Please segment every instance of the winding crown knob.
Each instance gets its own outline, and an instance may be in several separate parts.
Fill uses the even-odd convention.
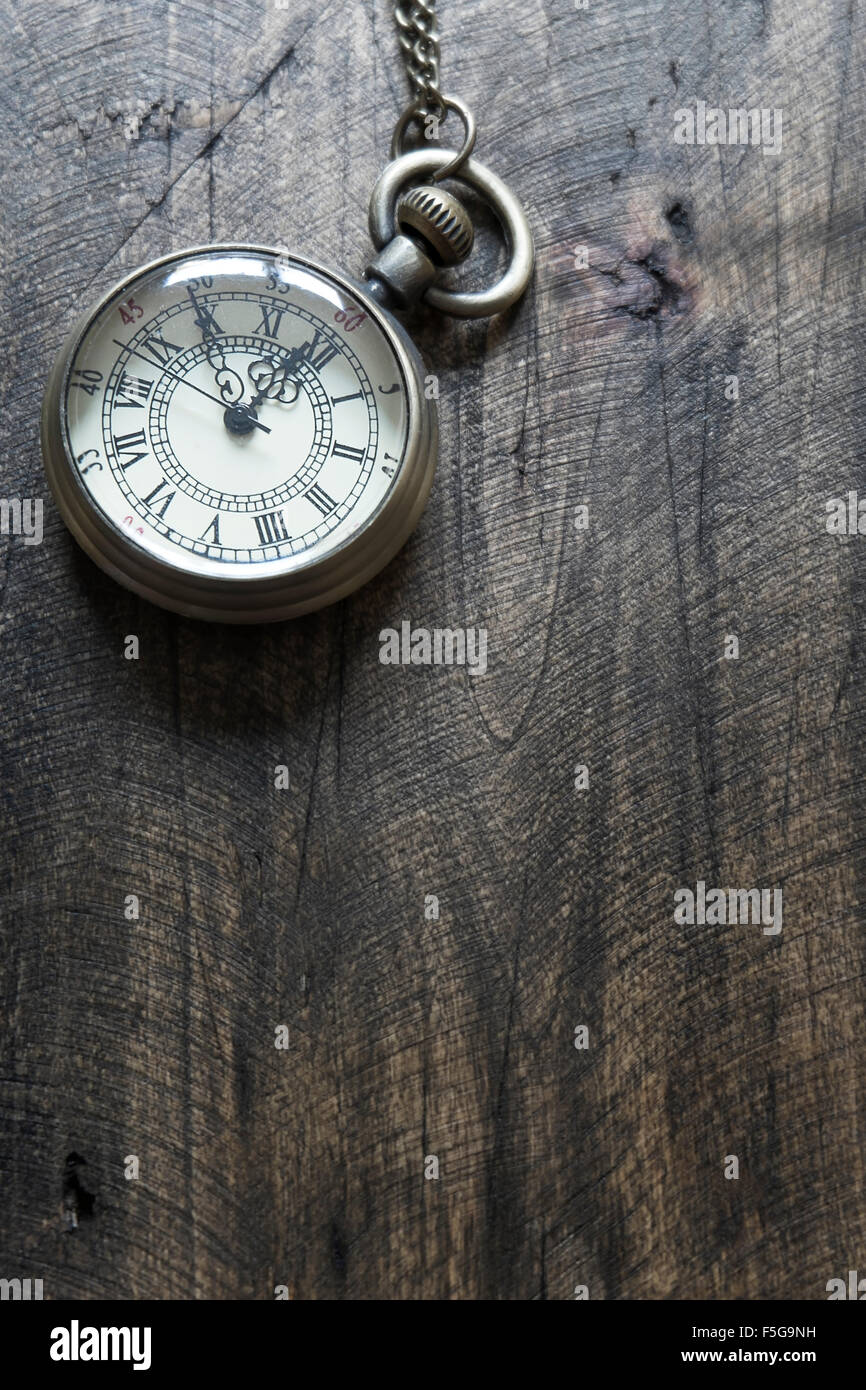
[[[466,258],[471,250],[474,240],[474,228],[468,213],[460,201],[444,189],[429,184],[414,189],[401,200],[397,210],[397,222],[401,231],[421,237],[426,244],[431,258],[442,265],[454,265]]]

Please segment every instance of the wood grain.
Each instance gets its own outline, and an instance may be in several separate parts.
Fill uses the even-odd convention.
[[[538,243],[535,289],[504,322],[464,325],[416,315],[411,322],[441,386],[442,464],[419,532],[381,577],[340,606],[291,624],[242,632],[173,618],[119,589],[79,554],[49,501],[42,546],[0,537],[4,1028],[0,1064],[0,1275],[43,1278],[46,1298],[271,1299],[278,1284],[302,1299],[568,1299],[584,1284],[592,1298],[826,1298],[826,1283],[864,1260],[864,670],[864,539],[827,534],[825,500],[866,485],[862,460],[864,13],[848,0],[730,3],[539,0],[441,4],[445,83],[480,113],[479,155],[524,199]],[[387,5],[146,0],[0,0],[0,223],[3,339],[2,495],[46,496],[37,439],[41,393],[51,360],[76,312],[129,266],[207,239],[280,242],[356,273],[367,257],[366,204],[405,94]],[[378,633],[407,619],[420,626],[486,626],[489,672],[381,666]],[[782,150],[676,145],[673,113],[696,102],[781,108]],[[696,885],[783,888],[784,930],[675,924],[673,893]],[[485,235],[472,274],[491,274],[497,250]],[[139,635],[141,659],[124,660],[125,635]],[[128,894],[140,896],[140,921],[123,917]],[[724,1179],[727,1154],[740,1157],[739,1181]],[[589,790],[575,790],[575,765],[589,767]],[[290,790],[273,787],[278,764],[290,768]]]

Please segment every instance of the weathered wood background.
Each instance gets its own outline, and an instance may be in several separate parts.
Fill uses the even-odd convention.
[[[825,500],[866,485],[863,463],[864,10],[847,0],[729,0],[703,9],[685,1],[441,0],[444,83],[481,115],[480,157],[510,181],[529,211],[539,247],[535,289],[505,322],[469,325],[419,318],[419,340],[441,383],[442,465],[419,532],[385,574],[348,602],[294,624],[240,631],[175,619],[126,594],[80,555],[48,500],[43,545],[1,537],[3,997],[0,1275],[43,1278],[46,1297],[270,1299],[281,1284],[296,1298],[567,1299],[583,1284],[592,1298],[826,1298],[826,1282],[866,1259],[864,1204],[864,570],[865,539],[827,534]],[[405,95],[388,3],[244,0],[1,0],[0,213],[2,220],[2,495],[44,497],[37,420],[47,369],[74,314],[125,270],[171,249],[212,239],[280,242],[357,272],[367,256],[366,203]],[[422,626],[486,626],[489,673],[381,666],[378,633],[407,619]],[[782,109],[782,151],[675,144],[674,112],[697,101]],[[697,883],[784,889],[784,929],[676,925],[673,892]],[[465,274],[495,269],[492,238]],[[139,635],[141,659],[124,660],[125,635]],[[290,767],[291,790],[274,789],[275,765]]]

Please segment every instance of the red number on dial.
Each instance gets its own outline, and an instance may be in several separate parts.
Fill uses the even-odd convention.
[[[129,300],[119,306],[119,310],[122,320],[125,325],[130,325],[142,317],[144,312],[143,308],[136,303],[131,297]]]

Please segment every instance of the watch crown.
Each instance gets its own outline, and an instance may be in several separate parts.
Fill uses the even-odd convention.
[[[397,212],[397,221],[401,230],[421,237],[427,245],[431,257],[441,265],[454,265],[466,258],[471,250],[474,240],[474,228],[468,213],[462,203],[446,190],[430,185],[424,185],[414,189],[401,200]]]

